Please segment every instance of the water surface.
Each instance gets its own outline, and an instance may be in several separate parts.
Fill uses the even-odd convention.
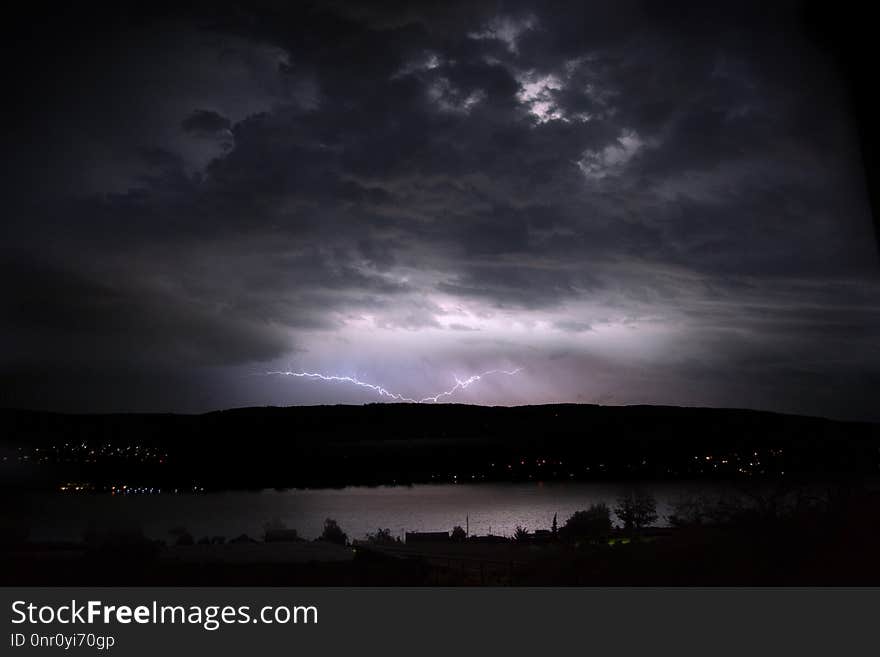
[[[379,528],[388,528],[397,537],[408,531],[449,531],[455,526],[469,524],[471,534],[511,535],[518,524],[531,529],[549,528],[556,513],[560,527],[573,512],[603,501],[613,508],[619,496],[635,489],[649,492],[657,498],[658,525],[664,525],[677,500],[703,493],[718,494],[720,487],[705,484],[653,483],[643,485],[598,483],[523,483],[519,484],[466,484],[418,485],[410,487],[354,487],[334,489],[245,492],[240,491],[178,495],[115,496],[96,494],[39,493],[18,498],[20,517],[27,523],[32,540],[78,540],[86,527],[109,528],[138,528],[151,538],[170,539],[169,530],[183,527],[197,539],[203,536],[235,537],[243,533],[261,538],[266,523],[275,522],[297,530],[302,537],[313,538],[319,535],[325,518],[334,518],[351,538],[361,538]]]

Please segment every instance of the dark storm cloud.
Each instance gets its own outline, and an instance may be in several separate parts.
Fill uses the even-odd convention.
[[[214,135],[227,131],[231,126],[231,121],[217,112],[212,110],[198,109],[181,122],[181,127],[187,132],[199,135]]]
[[[5,354],[4,364],[38,362],[112,363],[121,357],[127,363],[171,366],[181,363],[220,365],[270,357],[289,346],[281,328],[226,308],[215,307],[211,300],[188,294],[186,289],[158,281],[151,286],[145,282],[105,276],[96,280],[77,272],[56,270],[49,264],[33,263],[30,267],[20,266],[3,272],[2,292],[7,309],[1,324],[13,340]]]
[[[852,122],[835,69],[798,28],[798,5],[735,4],[711,11],[689,2],[669,10],[655,3],[327,3],[299,9],[270,4],[99,18],[53,40],[48,33],[22,78],[30,81],[13,150],[20,165],[6,183],[12,241],[3,249],[4,367],[15,375],[82,359],[127,371],[185,369],[252,365],[300,353],[321,354],[327,364],[362,326],[392,334],[447,333],[460,347],[443,347],[446,361],[476,364],[474,338],[490,355],[511,359],[525,352],[569,383],[569,392],[536,383],[529,401],[583,398],[584,363],[603,363],[593,398],[761,406],[743,392],[755,376],[766,382],[766,406],[802,410],[818,398],[834,413],[866,414],[858,377],[880,371],[878,277]],[[839,382],[837,402],[815,384],[825,372]],[[65,404],[65,391],[46,385],[46,404]],[[525,336],[504,333],[512,325],[529,327]],[[664,347],[639,336],[663,335]],[[363,351],[387,349],[378,338]],[[425,359],[436,346],[424,339]]]

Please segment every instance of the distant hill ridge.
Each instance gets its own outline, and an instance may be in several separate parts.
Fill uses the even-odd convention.
[[[451,404],[424,405],[379,403],[359,406],[252,407],[211,412],[199,415],[155,414],[74,415],[22,410],[0,410],[0,433],[3,443],[45,464],[42,471],[99,482],[122,479],[152,482],[198,482],[209,487],[315,486],[456,481],[589,479],[631,477],[655,478],[763,476],[860,476],[877,473],[880,456],[880,425],[750,410],[651,406],[607,406],[564,404],[509,407],[491,407]]]

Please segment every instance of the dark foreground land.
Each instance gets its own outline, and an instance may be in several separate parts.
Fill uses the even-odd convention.
[[[234,488],[311,487],[469,481],[638,480],[693,479],[730,482],[744,490],[760,491],[745,501],[700,500],[682,511],[670,528],[612,528],[607,525],[578,533],[511,538],[489,537],[404,543],[388,540],[345,542],[289,540],[267,541],[260,537],[168,545],[137,534],[94,534],[74,543],[35,543],[13,525],[0,526],[0,583],[39,585],[360,585],[880,585],[880,496],[877,483],[880,460],[879,426],[749,411],[652,407],[549,406],[509,408],[457,406],[374,405],[362,407],[334,407],[242,409],[195,416],[155,415],[72,416],[20,411],[0,411],[2,508],[8,511],[27,489],[53,489],[60,495],[121,495]]]
[[[474,539],[407,544],[358,542],[340,546],[323,541],[278,543],[258,541],[236,541],[220,545],[163,545],[137,537],[87,544],[6,544],[0,548],[0,581],[5,585],[260,585],[351,586],[607,585],[618,586],[672,585],[880,585],[880,495],[855,491],[850,499],[837,501],[835,509],[805,511],[775,516],[757,516],[719,524],[695,524],[675,528],[645,529],[635,535],[618,530],[598,539],[526,541]]]

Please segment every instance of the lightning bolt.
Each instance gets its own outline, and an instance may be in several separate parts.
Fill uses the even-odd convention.
[[[264,373],[268,376],[284,376],[313,379],[329,382],[338,382],[350,384],[368,389],[376,393],[381,397],[385,397],[396,401],[416,404],[437,402],[442,398],[451,396],[457,392],[465,389],[487,376],[498,374],[513,376],[520,372],[523,368],[517,368],[512,370],[494,369],[485,371],[463,379],[455,378],[455,385],[444,391],[418,399],[405,396],[399,393],[390,391],[379,385],[363,381],[353,376],[329,375],[315,372],[297,371],[268,371]]]

